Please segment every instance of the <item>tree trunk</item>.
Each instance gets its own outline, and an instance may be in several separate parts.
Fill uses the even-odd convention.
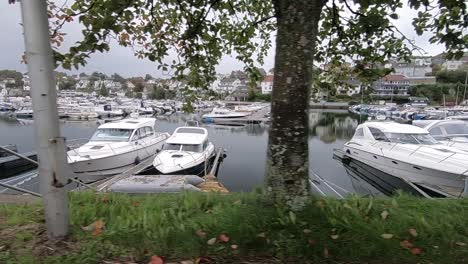
[[[324,4],[325,0],[274,0],[278,29],[276,43],[276,50],[271,110],[272,124],[269,136],[267,168],[266,177],[267,191],[274,202],[286,205],[295,210],[303,207],[309,195],[308,150],[308,138],[309,122],[308,113],[309,95],[311,86],[314,50],[321,10]]]

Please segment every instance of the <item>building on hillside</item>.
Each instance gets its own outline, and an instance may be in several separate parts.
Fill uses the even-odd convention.
[[[84,77],[79,79],[76,85],[76,89],[89,89],[87,88],[91,87],[91,83],[87,77]]]
[[[30,79],[28,74],[26,73],[24,74],[23,75],[23,79],[22,77],[23,85],[23,90],[26,91],[30,91]]]
[[[247,101],[248,99],[249,93],[249,89],[248,87],[244,85],[239,85],[241,86],[237,86],[235,90],[227,97],[226,96],[226,100],[237,101]]]
[[[273,88],[273,84],[274,76],[272,75],[268,75],[264,77],[264,78],[261,82],[260,87],[261,85],[261,90],[262,94],[269,94],[271,93]]]
[[[361,82],[353,78],[349,78],[349,79],[345,81],[343,85],[339,85],[336,90],[338,95],[343,95],[352,96],[360,93],[362,84]]]
[[[243,82],[239,79],[232,78],[228,77],[223,77],[217,85],[218,92],[231,93],[237,89],[240,86],[245,84],[245,82]]]
[[[372,95],[375,96],[381,97],[404,96],[409,96],[409,91],[410,83],[406,76],[402,75],[394,74],[396,75],[389,75],[385,76],[374,82],[373,87],[373,91]]]
[[[428,105],[429,101],[430,100],[426,97],[409,97],[409,104],[410,102],[411,106],[418,107],[426,107]]]
[[[2,81],[6,84],[16,84],[16,82],[14,78],[6,78]]]
[[[6,97],[8,94],[8,92],[6,88],[1,86],[1,83],[0,85],[0,97]]]
[[[135,87],[135,86],[132,82],[128,81],[127,80],[126,84],[129,90],[133,90]]]
[[[405,78],[409,81],[409,85],[412,86],[426,84],[436,84],[436,77],[434,76],[427,76],[423,77],[409,77]]]
[[[432,63],[435,65],[440,65],[443,71],[444,70],[458,70],[461,66],[466,65],[468,64],[468,52],[467,52],[459,59],[454,59],[448,60],[446,59],[446,55],[445,53],[441,53],[437,55],[432,58]]]
[[[408,77],[423,77],[432,73],[431,61],[431,57],[424,57],[412,57],[409,62],[400,60],[394,60],[390,61],[383,66],[386,68],[393,68],[394,74],[399,75],[404,75]]]

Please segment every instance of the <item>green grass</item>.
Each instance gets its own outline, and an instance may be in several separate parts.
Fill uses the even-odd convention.
[[[344,200],[311,198],[309,205],[301,212],[293,213],[283,208],[266,206],[263,195],[256,193],[222,195],[218,194],[192,193],[134,196],[119,194],[98,195],[86,192],[70,194],[70,204],[73,247],[67,249],[66,254],[52,254],[48,256],[39,256],[22,251],[20,256],[14,249],[0,251],[0,262],[21,263],[31,258],[47,263],[98,263],[102,260],[128,257],[146,264],[152,255],[159,255],[171,259],[189,259],[201,256],[257,256],[294,257],[301,259],[298,263],[306,263],[306,261],[333,263],[367,262],[374,263],[468,263],[468,240],[468,200],[430,200],[402,195],[394,198],[383,198],[377,199],[350,197]],[[19,230],[10,240],[19,245],[34,241],[31,236],[20,227],[43,219],[40,205],[20,206],[5,206],[0,206],[0,215],[6,218],[0,222],[0,233],[13,226]],[[105,225],[101,234],[93,236],[91,231],[84,231],[81,227],[88,226],[97,220],[105,221]],[[407,240],[423,251],[419,256],[400,246],[402,240]],[[221,234],[225,234],[231,239],[226,244],[219,241],[212,245],[206,244],[209,239],[216,238]],[[411,227],[418,232],[415,238],[408,231]],[[392,239],[384,239],[381,234],[393,234]],[[203,230],[207,236],[196,235],[197,230]],[[382,211],[388,211],[388,218],[382,219]],[[237,249],[232,249],[230,245],[238,245]],[[324,254],[325,248],[328,252],[328,259]]]

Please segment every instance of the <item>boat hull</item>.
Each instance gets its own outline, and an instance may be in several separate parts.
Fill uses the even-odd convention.
[[[370,152],[354,146],[347,143],[343,149],[348,156],[384,172],[395,176],[414,183],[425,184],[452,193],[457,193],[462,191],[464,184],[465,176],[441,170],[438,170],[410,163],[397,159],[386,157],[381,154]]]
[[[93,182],[111,176],[122,173],[134,166],[140,162],[154,156],[157,151],[161,149],[168,135],[161,137],[160,140],[141,148],[110,156],[94,159],[89,159],[68,163],[71,169],[79,179],[85,182]]]

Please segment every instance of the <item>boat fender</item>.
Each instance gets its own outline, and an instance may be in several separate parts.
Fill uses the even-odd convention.
[[[184,177],[185,179],[185,183],[190,184],[195,186],[200,184],[204,182],[205,182],[205,180],[195,175],[188,175]]]
[[[138,165],[141,161],[139,157],[137,156],[135,159],[134,163],[136,164],[134,165]]]

